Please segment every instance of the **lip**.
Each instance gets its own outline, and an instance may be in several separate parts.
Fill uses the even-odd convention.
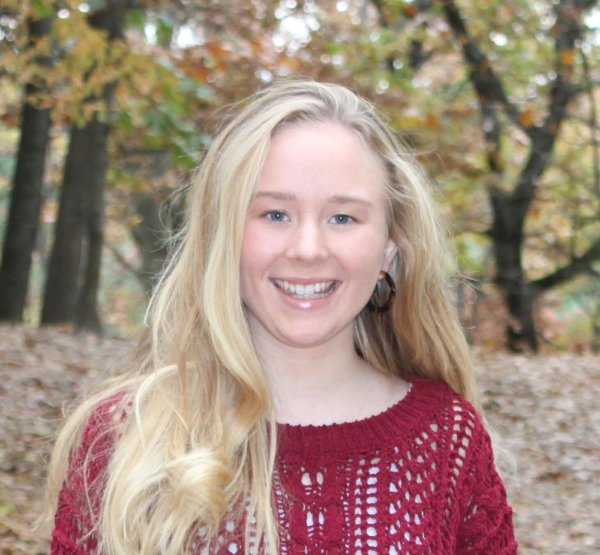
[[[299,301],[315,301],[329,298],[339,286],[340,280],[319,278],[272,278],[271,281],[281,294],[287,298]]]

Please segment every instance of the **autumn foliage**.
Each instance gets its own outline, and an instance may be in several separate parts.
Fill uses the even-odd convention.
[[[56,321],[42,316],[42,307],[64,285],[47,285],[52,250],[65,232],[58,226],[70,151],[68,139],[93,122],[106,127],[106,175],[83,197],[97,199],[82,211],[88,214],[76,234],[81,238],[71,280],[72,304],[92,310],[93,319],[80,318],[76,310],[59,317],[67,324],[126,334],[138,325],[145,297],[166,255],[165,238],[180,222],[182,202],[173,195],[184,187],[192,168],[200,161],[226,106],[274,80],[299,75],[340,82],[372,99],[415,150],[437,184],[437,198],[451,225],[459,261],[454,273],[466,279],[457,289],[457,298],[472,340],[488,347],[506,345],[513,350],[571,348],[584,351],[599,346],[600,314],[598,260],[600,256],[598,118],[596,107],[598,74],[597,2],[582,0],[531,3],[517,0],[495,4],[479,1],[325,1],[181,2],[106,0],[87,2],[38,0],[25,3],[9,0],[0,9],[0,81],[5,92],[0,100],[1,133],[6,145],[0,155],[0,230],[9,237],[8,224],[18,138],[23,136],[24,107],[47,112],[51,121],[39,209],[39,228],[31,245],[24,298],[8,318],[0,295],[0,319]],[[45,33],[32,32],[32,21],[48,23]],[[118,14],[118,32],[107,24],[107,14]],[[10,277],[13,268],[5,260],[1,271]],[[75,176],[75,183],[91,180]]]

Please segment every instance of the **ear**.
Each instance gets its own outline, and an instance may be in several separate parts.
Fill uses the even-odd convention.
[[[394,259],[398,253],[399,249],[396,243],[390,239],[388,240],[384,249],[384,255],[381,270],[388,272],[392,263]]]

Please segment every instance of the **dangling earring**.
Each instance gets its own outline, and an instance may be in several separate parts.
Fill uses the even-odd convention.
[[[395,298],[396,290],[395,284],[390,274],[382,270],[380,273],[380,277],[373,293],[367,305],[370,310],[375,313],[383,313],[389,310],[391,307]],[[385,285],[387,288],[387,298],[382,299],[383,295],[381,291],[382,281],[385,281]]]

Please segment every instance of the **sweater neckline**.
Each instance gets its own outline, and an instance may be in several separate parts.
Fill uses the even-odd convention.
[[[369,417],[353,421],[319,425],[278,424],[278,452],[284,457],[297,455],[311,457],[337,453],[370,450],[389,446],[391,442],[396,445],[416,427],[423,429],[425,416],[431,422],[437,409],[445,404],[441,402],[451,389],[445,383],[416,376],[406,378],[409,384],[409,390],[400,400],[381,412]]]

